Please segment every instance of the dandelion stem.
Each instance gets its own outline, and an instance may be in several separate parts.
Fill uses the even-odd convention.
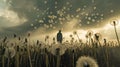
[[[115,24],[114,27],[116,36],[119,46],[120,46],[119,38],[117,32]]]
[[[46,53],[46,67],[50,67],[48,66],[49,64],[48,59],[48,55]]]
[[[30,54],[29,45],[28,47],[28,54],[30,63],[30,67],[32,67],[32,63]]]
[[[6,67],[4,65],[4,54],[2,57],[2,67]]]
[[[8,62],[7,67],[9,67],[10,63],[9,65],[10,59],[11,58],[8,58]]]
[[[19,56],[17,52],[16,57],[16,67],[19,67]]]
[[[55,67],[60,67],[60,59],[61,59],[60,55],[57,55],[57,66]]]
[[[72,61],[73,65],[72,63],[73,66],[71,67],[74,67],[74,50],[73,52],[73,57],[72,55],[73,59],[73,63]]]

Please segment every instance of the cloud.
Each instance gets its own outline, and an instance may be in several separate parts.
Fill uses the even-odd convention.
[[[18,13],[13,10],[10,9],[12,4],[12,0],[0,0],[0,30],[1,34],[0,35],[5,35],[9,34],[12,35],[9,33],[13,33],[12,34],[17,31],[19,34],[20,32],[19,33],[20,29],[21,28],[18,29],[17,27],[21,26],[27,22],[28,21],[27,17],[24,16],[20,17]]]
[[[18,15],[18,14],[13,11],[9,10],[4,10],[4,14],[3,12],[1,16],[0,15],[0,20],[1,24],[0,22],[0,27],[5,27],[3,28],[10,27],[17,26],[22,24],[28,21],[27,20],[27,19],[23,17],[21,19]]]
[[[118,5],[119,7],[119,2],[118,0],[114,1],[110,0],[95,0],[92,4],[92,1],[90,0],[89,1],[79,0],[73,1],[75,0],[63,0],[65,1],[58,0],[54,1],[54,0],[17,0],[0,0],[0,27],[5,27],[2,31],[6,33],[5,31],[7,31],[7,34],[13,32],[18,32],[24,34],[28,32],[29,31],[33,32],[37,32],[36,36],[40,34],[36,31],[44,31],[44,33],[48,33],[54,32],[56,33],[59,29],[63,29],[64,32],[70,32],[75,30],[82,30],[87,31],[88,29],[92,29],[99,30],[99,33],[100,32],[104,31],[104,25],[108,23],[109,18],[113,17],[117,15],[119,15],[119,10],[120,12]],[[53,23],[49,22],[51,19],[47,17],[50,15],[54,15],[58,18],[52,19]],[[57,13],[58,10],[62,11],[63,15],[64,16],[59,16]],[[68,21],[66,18],[69,14],[70,19]],[[39,20],[40,20],[44,21],[41,23],[40,24]],[[111,34],[110,33],[108,34],[112,35],[115,33]],[[58,20],[61,18],[62,18],[62,20]],[[112,31],[110,28],[109,31]],[[44,27],[47,26],[48,28]],[[108,36],[105,34],[104,34],[104,35]],[[52,28],[54,27],[55,29]],[[77,9],[77,13],[76,11]],[[106,21],[107,19],[107,23]],[[79,31],[81,32],[83,31]],[[34,26],[31,26],[32,25]],[[99,26],[99,29],[98,28]],[[3,28],[0,28],[1,29]]]

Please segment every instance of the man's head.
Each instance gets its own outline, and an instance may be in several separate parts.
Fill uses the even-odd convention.
[[[61,30],[58,31],[61,33]]]

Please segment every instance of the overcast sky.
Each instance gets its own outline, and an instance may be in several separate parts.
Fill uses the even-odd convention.
[[[120,4],[120,0],[0,0],[0,35],[2,36],[6,35],[10,36],[14,33],[18,34],[19,35],[23,35],[29,32],[31,32],[35,35],[33,36],[41,36],[38,34],[42,34],[44,33],[49,34],[53,32],[53,30],[56,34],[57,30],[62,29],[62,31],[67,32],[71,32],[71,34],[74,30],[78,30],[79,32],[90,30],[96,31],[102,34],[103,34],[103,36],[111,39],[115,39],[115,36],[111,36],[114,35],[114,30],[112,26],[108,24],[113,20],[118,20],[119,22],[120,18],[119,16],[120,14],[120,7],[119,9]],[[119,24],[117,28],[119,28],[120,26]],[[120,30],[118,30],[118,33],[120,33]],[[113,33],[108,33],[111,32]],[[85,34],[84,32],[83,34]],[[106,34],[107,32],[107,36]]]

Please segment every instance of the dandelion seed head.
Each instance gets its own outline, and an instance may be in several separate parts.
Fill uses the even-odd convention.
[[[76,35],[77,33],[77,31],[74,31],[73,34]]]
[[[76,64],[76,67],[98,67],[98,65],[96,61],[92,58],[90,57],[83,56],[79,58]]]
[[[14,48],[10,47],[11,48],[6,48],[4,56],[8,58],[13,58],[15,56],[16,52]]]
[[[54,55],[58,55],[58,51],[59,53],[59,55],[63,55],[65,53],[66,49],[65,45],[56,44],[58,45],[53,45],[50,49],[50,53],[52,53]]]

